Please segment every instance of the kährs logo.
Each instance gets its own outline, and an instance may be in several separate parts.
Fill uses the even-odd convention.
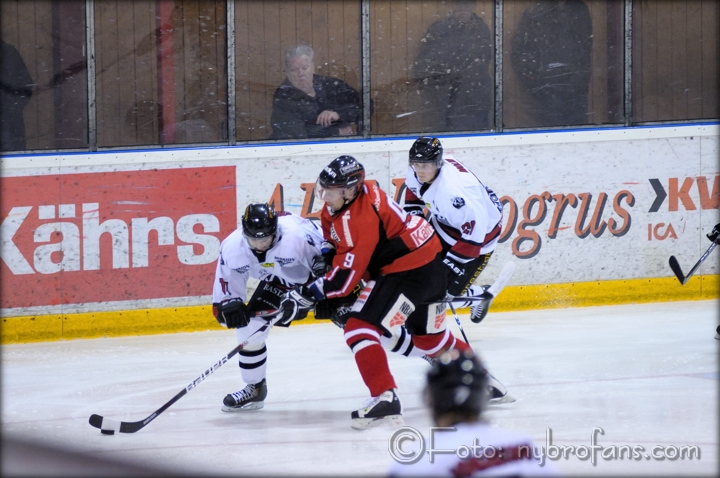
[[[91,302],[208,295],[221,240],[236,228],[235,167],[217,167],[2,178],[2,223],[0,230],[3,280],[0,286],[2,308]]]

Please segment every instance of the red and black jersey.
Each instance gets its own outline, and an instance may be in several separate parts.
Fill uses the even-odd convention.
[[[324,291],[328,299],[348,295],[362,278],[369,279],[382,275],[412,270],[431,262],[443,248],[431,225],[421,217],[408,214],[379,187],[372,183],[365,183],[357,198],[348,206],[336,214],[331,214],[328,207],[323,208],[321,221],[324,237],[335,246],[337,252],[333,260],[333,269],[324,276]]]

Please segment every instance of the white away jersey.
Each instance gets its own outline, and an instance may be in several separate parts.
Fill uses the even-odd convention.
[[[424,191],[411,166],[407,172],[405,180],[406,187],[405,206],[424,205],[431,213],[430,222],[444,242],[452,246],[448,254],[462,264],[494,250],[501,231],[502,217],[502,206],[494,192],[486,186],[470,171],[463,164],[451,157],[445,156],[443,165],[434,181]]]
[[[252,277],[259,280],[271,280],[276,277],[288,285],[305,284],[311,276],[311,267],[314,256],[321,254],[322,232],[313,222],[298,215],[286,212],[278,212],[278,226],[275,243],[265,254],[265,260],[261,263],[251,250],[241,228],[234,231],[221,243],[213,290],[213,303],[219,303],[228,298],[240,298],[246,302],[246,289],[248,277]]]
[[[393,462],[389,472],[390,477],[416,476],[433,477],[451,477],[455,478],[492,476],[501,477],[546,476],[560,476],[558,470],[546,460],[542,449],[536,445],[528,438],[514,432],[494,428],[483,422],[471,424],[463,423],[447,429],[434,428],[433,437],[423,436],[424,450],[410,443],[423,443],[418,440],[398,444],[402,461],[412,461],[419,453],[423,453],[418,461],[411,464],[407,463]],[[432,452],[432,464],[429,460]]]

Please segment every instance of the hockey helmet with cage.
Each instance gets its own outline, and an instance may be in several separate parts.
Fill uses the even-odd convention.
[[[460,351],[455,349],[444,353],[433,361],[432,369],[427,373],[425,392],[425,401],[436,417],[448,413],[458,413],[479,414],[485,409],[489,396],[487,371],[471,350]]]
[[[414,163],[433,163],[438,169],[442,167],[443,161],[443,146],[438,138],[422,136],[418,138],[413,144],[409,152],[409,162],[411,166]]]

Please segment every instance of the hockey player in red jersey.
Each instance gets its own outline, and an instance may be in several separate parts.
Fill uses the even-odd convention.
[[[456,159],[443,155],[443,148],[438,138],[420,137],[414,143],[409,152],[409,166],[406,176],[405,210],[409,213],[422,216],[426,206],[430,213],[429,220],[437,232],[443,246],[444,255],[443,260],[449,274],[448,294],[454,297],[465,296],[485,298],[481,301],[467,302],[471,307],[471,320],[476,323],[483,320],[494,297],[487,286],[473,286],[474,282],[485,268],[494,250],[502,230],[502,206],[495,193],[485,185],[468,169]]]
[[[350,156],[339,156],[321,172],[316,184],[316,196],[325,203],[320,220],[324,236],[336,249],[331,270],[305,288],[291,291],[281,305],[285,311],[283,320],[291,321],[299,311],[310,309],[317,300],[348,296],[362,278],[368,282],[350,310],[344,330],[345,341],[353,352],[357,366],[372,398],[367,405],[351,414],[352,428],[363,429],[388,421],[393,424],[402,424],[402,407],[396,392],[396,385],[380,340],[381,335],[389,336],[403,324],[411,335],[415,346],[432,358],[449,349],[465,350],[470,346],[456,339],[446,325],[444,303],[438,303],[446,294],[447,278],[440,241],[429,223],[422,218],[408,214],[376,185],[364,182],[365,174],[363,166]]]

